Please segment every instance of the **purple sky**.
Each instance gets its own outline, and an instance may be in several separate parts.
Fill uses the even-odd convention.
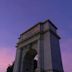
[[[15,48],[17,40],[17,39],[19,36],[19,34],[26,30],[37,23],[38,22],[43,21],[47,19],[50,19],[58,28],[59,35],[60,35],[62,39],[60,40],[60,44],[61,48],[62,58],[64,70],[66,72],[71,72],[72,70],[72,0],[0,0],[0,72],[5,72],[6,69],[9,64],[13,64],[12,63],[14,60],[15,52],[16,52]]]

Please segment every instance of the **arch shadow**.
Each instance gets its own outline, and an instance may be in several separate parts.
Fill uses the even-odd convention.
[[[23,64],[23,72],[35,72],[35,70],[37,67],[37,60],[36,60],[33,58],[37,55],[37,51],[34,49],[30,48],[26,53],[24,57]]]

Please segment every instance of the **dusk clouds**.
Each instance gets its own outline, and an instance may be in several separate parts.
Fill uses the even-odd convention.
[[[65,72],[71,72],[72,70],[72,38],[68,38],[70,39],[66,39],[63,41],[62,39],[61,44],[61,49],[62,57],[63,65]]]
[[[6,72],[6,68],[13,63],[13,62],[15,58],[15,49],[13,48],[7,48],[9,47],[5,48],[2,48],[4,47],[0,48],[0,72]]]
[[[63,52],[65,53],[62,53],[62,58],[64,71],[67,72],[71,72],[72,70],[72,53],[67,52]]]
[[[61,46],[62,48],[61,49],[66,52],[70,52],[68,53],[72,52],[72,38],[67,38],[63,39],[62,37],[61,42]]]

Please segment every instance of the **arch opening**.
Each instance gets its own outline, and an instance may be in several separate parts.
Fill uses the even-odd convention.
[[[25,56],[24,55],[23,68],[23,72],[35,72],[35,71],[37,68],[37,61],[36,57],[37,55],[37,51],[34,49],[30,48],[27,52]]]

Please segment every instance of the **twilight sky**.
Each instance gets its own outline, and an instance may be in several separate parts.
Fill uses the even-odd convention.
[[[5,72],[7,67],[8,67],[9,64],[12,64],[13,60],[14,62],[16,50],[15,46],[16,46],[17,39],[19,36],[19,34],[26,30],[37,23],[41,21],[45,21],[46,19],[50,19],[58,28],[58,32],[61,37],[60,43],[62,56],[62,60],[64,69],[65,72],[72,72],[72,0],[0,0],[0,72]]]

